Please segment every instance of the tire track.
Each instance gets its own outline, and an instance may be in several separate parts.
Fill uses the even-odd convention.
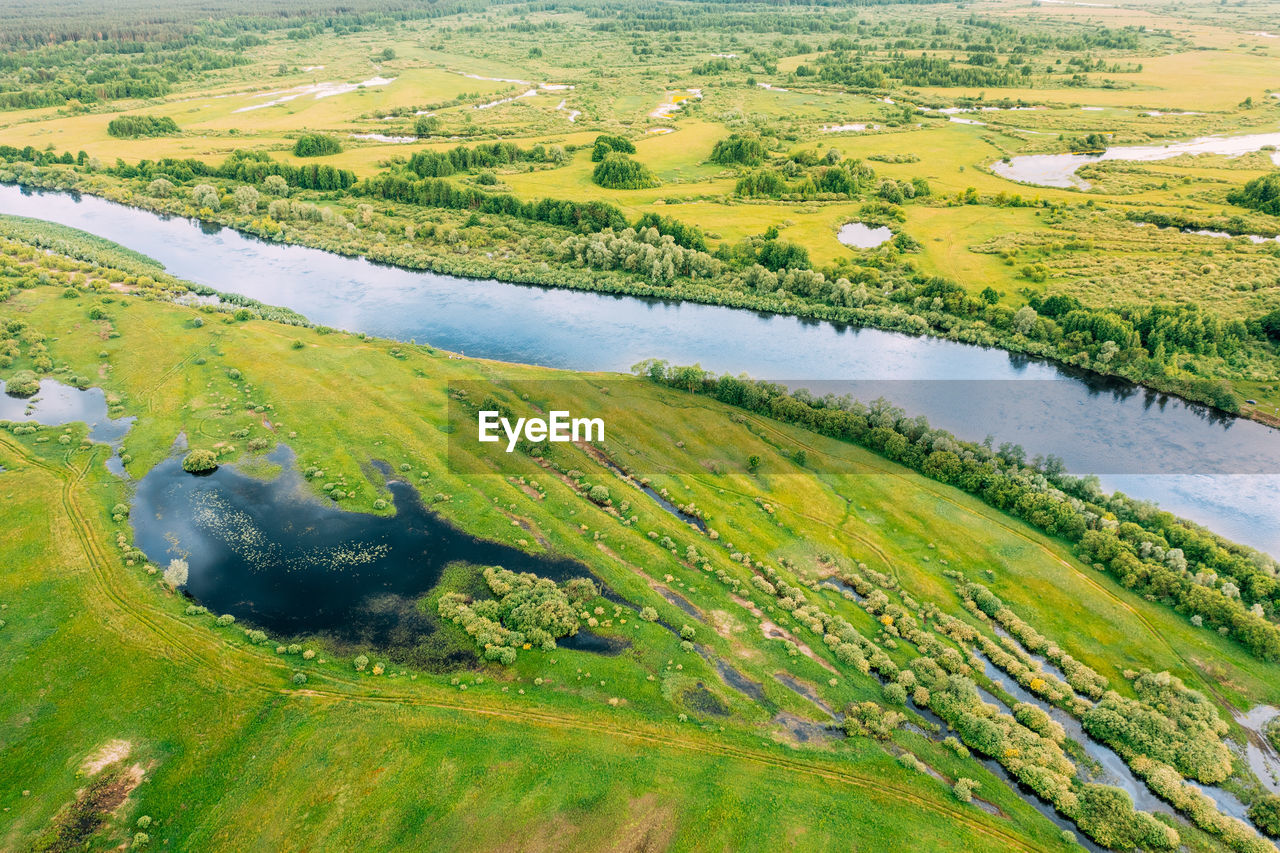
[[[2,433],[0,443],[32,465],[60,481],[59,501],[89,567],[95,584],[119,612],[133,618],[142,628],[164,641],[183,663],[204,672],[218,672],[221,679],[270,695],[311,696],[332,702],[420,707],[593,733],[606,737],[616,737],[660,747],[725,758],[885,793],[897,800],[925,809],[1000,843],[1003,849],[1035,851],[1044,849],[994,823],[978,820],[961,810],[893,784],[878,776],[871,776],[815,762],[789,758],[711,740],[693,739],[661,730],[594,722],[589,719],[533,709],[506,710],[477,702],[445,701],[408,693],[379,690],[377,694],[354,692],[369,689],[360,682],[323,672],[316,676],[348,689],[344,691],[323,689],[283,690],[260,679],[250,678],[243,670],[219,666],[217,661],[193,650],[196,645],[210,646],[206,639],[193,637],[195,643],[182,642],[173,629],[180,624],[191,635],[202,629],[182,623],[155,607],[134,601],[118,582],[107,552],[76,496],[97,456],[95,451],[78,470],[69,464],[61,469],[39,458]],[[283,677],[294,669],[258,650],[222,643],[225,649],[251,657]]]

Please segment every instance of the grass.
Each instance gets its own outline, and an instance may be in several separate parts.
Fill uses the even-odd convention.
[[[578,559],[628,602],[628,619],[600,630],[630,645],[616,658],[566,650],[522,652],[514,665],[444,673],[391,664],[387,675],[356,673],[347,654],[305,636],[311,660],[248,643],[241,625],[219,627],[117,551],[131,530],[110,513],[130,489],[103,469],[106,447],[81,445],[82,425],[0,437],[0,615],[1,656],[0,848],[26,848],[93,779],[83,762],[109,741],[123,740],[145,779],[87,846],[106,850],[129,838],[137,816],[152,815],[152,844],[181,849],[686,849],[811,849],[1066,850],[1058,831],[978,763],[904,730],[886,744],[862,738],[798,743],[777,715],[823,724],[828,717],[774,677],[784,672],[811,685],[829,707],[885,699],[876,680],[839,667],[820,641],[778,609],[756,616],[680,555],[692,543],[732,578],[750,577],[733,552],[780,565],[791,580],[826,576],[832,560],[891,574],[911,596],[965,619],[950,570],[986,584],[1030,624],[1127,693],[1126,669],[1169,670],[1225,706],[1280,705],[1280,670],[1078,562],[1067,546],[967,496],[849,445],[622,376],[583,375],[453,357],[437,349],[212,314],[150,298],[87,291],[67,299],[58,283],[16,292],[0,311],[43,333],[58,368],[94,379],[135,423],[124,445],[135,480],[168,456],[179,432],[259,477],[273,473],[246,445],[249,437],[288,443],[307,466],[354,485],[343,508],[369,513],[389,494],[368,463],[401,464],[436,511],[478,536]],[[766,128],[784,151],[837,149],[844,157],[916,154],[915,163],[871,163],[881,177],[928,179],[935,197],[904,206],[903,230],[923,246],[907,259],[921,272],[955,278],[973,293],[991,285],[1012,309],[1037,290],[1075,293],[1091,304],[1191,300],[1225,317],[1251,317],[1275,301],[1269,290],[1236,286],[1275,278],[1275,258],[1259,249],[1228,250],[1187,234],[1138,232],[1121,217],[1129,209],[1225,214],[1224,190],[1271,168],[1263,158],[1177,160],[1107,177],[1093,193],[1017,186],[987,171],[999,157],[1064,150],[1058,137],[1105,131],[1126,144],[1176,136],[1273,130],[1280,114],[1266,90],[1277,47],[1240,34],[1205,3],[1173,9],[1036,6],[999,1],[980,14],[1047,30],[1130,25],[1171,30],[1179,46],[1128,56],[1103,50],[1107,62],[1142,63],[1142,72],[1089,72],[1090,87],[893,90],[899,103],[1021,98],[1047,109],[985,115],[986,127],[910,118],[875,97],[785,76],[817,54],[767,32],[649,35],[601,30],[582,12],[527,11],[541,31],[495,33],[482,16],[295,41],[270,32],[245,65],[206,74],[151,102],[114,102],[82,115],[54,108],[0,113],[0,144],[82,151],[105,162],[172,156],[218,161],[235,148],[262,149],[283,160],[300,132],[409,134],[413,118],[381,122],[380,115],[469,96],[439,109],[445,136],[405,145],[354,142],[324,161],[369,177],[395,159],[473,139],[580,146],[565,167],[498,175],[518,196],[608,200],[633,217],[653,210],[701,226],[714,246],[778,229],[821,265],[865,257],[835,241],[837,227],[857,217],[861,202],[743,202],[731,197],[737,174],[706,161],[714,142],[732,132]],[[479,381],[509,402],[590,412],[608,423],[607,453],[683,503],[696,503],[719,539],[697,534],[580,448],[555,448],[551,458],[632,505],[633,526],[586,500],[567,482],[524,456],[457,463],[467,423],[450,422],[447,388]],[[611,192],[592,183],[587,145],[600,132],[628,133],[662,187]],[[142,271],[148,260],[72,230],[5,217],[3,234],[103,264]],[[1002,816],[958,803],[944,782],[901,769],[891,753],[909,748],[946,777],[971,776]],[[393,76],[388,86],[236,113],[267,91]],[[111,139],[105,126],[117,114],[172,115],[182,134],[143,140]],[[1049,252],[1050,281],[1032,284],[1017,271],[1044,241],[1093,240],[1085,262]],[[711,77],[689,72],[713,53],[778,52],[776,74],[758,65]],[[1052,218],[1027,208],[949,202],[972,186],[981,196],[1018,193],[1071,208]],[[491,109],[472,108],[525,87],[457,73],[574,85]],[[872,637],[880,627],[866,611],[826,591],[813,597]],[[671,625],[693,624],[703,655],[683,651],[667,628],[634,618],[647,605]],[[733,690],[715,671],[720,659],[762,686],[761,703]],[[669,118],[648,117],[659,102],[693,86],[704,99]],[[780,624],[814,649],[813,660],[764,637],[764,621]],[[420,604],[475,579],[456,566]],[[822,124],[880,123],[881,132],[824,134]],[[729,712],[719,718],[690,698],[699,685]],[[1242,384],[1248,396],[1274,400],[1271,377]],[[875,17],[897,27],[918,13],[887,7]],[[471,639],[446,624],[440,643],[466,647]],[[1143,117],[1149,109],[1202,111],[1197,117]],[[992,248],[1018,245],[1020,261],[1008,265]],[[681,595],[700,615],[688,616],[662,593]],[[519,477],[545,485],[543,499],[521,488]],[[970,12],[938,11],[953,26]],[[31,366],[29,351],[3,373]],[[571,125],[559,101],[583,114]],[[765,91],[747,77],[792,90]]]
[[[915,844],[1005,848],[988,835],[996,824],[971,807],[957,826],[946,788],[928,777],[902,776],[881,748],[866,740],[796,750],[770,721],[770,713],[727,688],[698,656],[681,653],[664,629],[634,620],[617,628],[634,646],[616,659],[573,652],[523,653],[515,667],[459,676],[419,673],[371,679],[324,651],[310,663],[247,645],[241,631],[182,615],[183,601],[111,554],[109,507],[124,498],[125,486],[102,470],[103,448],[80,450],[0,434],[7,537],[0,584],[11,654],[0,669],[12,689],[0,703],[4,717],[23,721],[0,762],[0,776],[21,781],[0,798],[20,812],[4,844],[34,833],[80,784],[79,762],[108,739],[129,740],[148,775],[126,811],[160,818],[152,837],[220,849],[242,847],[267,825],[277,846],[299,849],[315,838],[393,848],[413,846],[425,822],[453,848],[491,848],[500,822],[539,827],[530,845],[599,847],[634,826],[677,847],[706,840],[751,850],[784,844],[803,825],[805,848],[832,847],[851,836],[896,849],[907,796]],[[381,489],[361,473],[368,459],[403,460],[432,473],[426,490],[452,494],[439,511],[476,532],[514,544],[529,535],[583,561],[629,601],[654,607],[673,624],[691,620],[657,594],[663,585],[678,591],[705,615],[698,641],[761,684],[771,706],[811,719],[822,714],[772,679],[779,670],[811,682],[834,708],[880,695],[873,679],[839,677],[806,658],[789,658],[712,579],[666,554],[640,532],[652,529],[689,543],[690,531],[577,450],[558,457],[632,503],[641,519],[632,532],[522,457],[511,465],[547,486],[547,499],[536,502],[503,477],[461,474],[448,463],[444,387],[484,379],[499,391],[603,414],[610,430],[609,453],[703,510],[723,542],[772,560],[787,556],[806,572],[827,552],[895,574],[910,594],[959,612],[946,566],[987,583],[1027,620],[1123,688],[1123,668],[1167,669],[1240,705],[1279,701],[1277,671],[1076,563],[1065,547],[967,497],[853,447],[619,376],[570,377],[553,371],[445,357],[444,353],[374,340],[254,322],[190,324],[194,309],[124,297],[104,303],[117,336],[106,341],[84,314],[100,297],[62,298],[56,288],[37,288],[13,297],[5,310],[50,335],[54,357],[77,372],[93,372],[138,420],[126,443],[135,478],[165,456],[179,429],[208,446],[262,416],[220,413],[220,401],[245,396],[270,403],[272,421],[300,458],[361,486],[350,508],[368,510]],[[976,764],[966,769],[1011,818],[1018,842],[1052,850],[1057,833]],[[731,709],[732,717],[680,724],[664,684],[698,678]],[[875,631],[866,613],[832,599],[863,631]],[[744,468],[751,453],[765,460],[755,475]],[[703,542],[719,565],[731,566],[716,545]],[[302,688],[288,682],[297,669],[309,675]],[[805,448],[810,470],[789,458]],[[526,519],[532,530],[513,530],[510,518]],[[728,780],[708,799],[709,779]]]

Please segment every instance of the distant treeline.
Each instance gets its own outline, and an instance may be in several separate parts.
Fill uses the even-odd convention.
[[[414,178],[402,173],[385,173],[361,181],[354,190],[359,194],[415,205],[504,215],[561,226],[583,233],[590,233],[610,228],[622,231],[628,224],[625,215],[615,205],[598,201],[567,201],[548,199],[527,202],[507,193],[488,193],[473,188],[461,187],[443,178]]]
[[[162,177],[178,183],[185,183],[197,178],[219,178],[257,184],[270,175],[280,175],[290,187],[323,191],[350,189],[357,181],[352,171],[325,165],[310,164],[298,166],[276,162],[267,153],[236,149],[221,164],[214,166],[193,158],[182,159],[166,158],[155,160],[143,159],[134,166],[121,160],[103,170],[118,177],[152,179]],[[0,144],[0,158],[13,162],[22,161],[40,165],[86,165],[90,159],[84,150],[73,156],[69,151],[58,154],[28,146],[21,148]]]
[[[483,168],[490,168],[521,162],[554,162],[556,145],[549,148],[540,144],[527,148],[508,142],[495,142],[471,147],[461,145],[445,151],[423,151],[412,154],[407,167],[418,176],[439,178]],[[561,156],[564,149],[559,149]]]

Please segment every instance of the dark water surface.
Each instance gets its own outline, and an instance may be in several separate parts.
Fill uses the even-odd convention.
[[[87,230],[158,259],[176,276],[299,311],[316,323],[402,340],[412,339],[474,356],[580,370],[624,371],[643,358],[656,357],[813,388],[816,393],[849,390],[864,400],[882,396],[965,439],[1021,443],[1031,455],[1057,455],[1073,473],[1099,473],[1105,487],[1157,502],[1232,539],[1280,556],[1280,433],[1256,423],[1228,417],[1122,382],[1074,372],[998,350],[941,340],[722,307],[520,285],[404,270],[306,248],[267,242],[223,228],[63,193],[26,193],[14,186],[0,186],[0,212],[42,218]]]
[[[160,463],[139,482],[131,516],[136,544],[159,566],[177,557],[189,561],[188,593],[216,614],[228,613],[278,638],[320,634],[347,644],[368,644],[390,649],[410,649],[433,632],[432,622],[416,606],[415,601],[435,585],[447,564],[458,561],[503,567],[561,581],[591,575],[584,565],[569,559],[538,556],[466,534],[423,506],[412,486],[395,480],[389,483],[397,514],[387,517],[346,511],[313,496],[294,466],[292,452],[283,445],[269,457],[285,470],[272,480],[255,479],[227,466],[201,477],[185,473],[177,456]],[[583,638],[580,645],[601,651],[610,642]]]

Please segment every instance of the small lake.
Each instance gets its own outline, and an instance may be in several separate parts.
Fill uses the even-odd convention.
[[[471,356],[584,371],[624,371],[648,356],[810,388],[815,394],[848,393],[866,401],[882,397],[965,439],[1020,443],[1029,454],[1056,454],[1072,472],[1099,474],[1104,487],[1153,501],[1233,539],[1280,556],[1280,433],[1257,423],[1229,417],[1140,387],[993,349],[949,341],[717,306],[513,284],[406,270],[302,247],[259,240],[216,225],[159,215],[92,197],[0,186],[0,212],[46,219],[92,232],[160,260],[174,276],[298,311],[317,323],[404,341],[412,339]]]
[[[837,238],[839,242],[849,247],[866,249],[878,246],[892,239],[894,233],[887,226],[871,227],[861,222],[851,222],[842,226],[837,233]]]
[[[38,393],[29,398],[19,398],[4,393],[5,383],[0,379],[0,421],[27,421],[49,426],[60,426],[83,422],[90,427],[88,436],[92,441],[104,443],[117,451],[136,418],[132,417],[112,419],[109,414],[104,391],[96,387],[81,389],[50,379],[42,379]],[[117,476],[127,476],[118,454],[113,453],[105,466]]]
[[[257,479],[226,465],[203,477],[183,472],[178,455],[161,462],[139,481],[130,517],[137,544],[154,564],[164,568],[172,558],[186,559],[190,567],[186,591],[216,615],[227,613],[277,639],[320,635],[344,647],[376,647],[427,665],[438,664],[429,651],[435,621],[417,608],[417,600],[435,586],[447,564],[458,562],[499,566],[561,581],[591,574],[583,564],[564,558],[538,556],[464,533],[425,507],[408,483],[389,481],[396,515],[386,516],[349,512],[312,495],[294,464],[294,454],[282,444],[268,458],[284,470],[273,479]],[[609,641],[582,638],[582,648],[609,647]]]
[[[1117,160],[1149,162],[1167,159],[1184,154],[1212,154],[1237,156],[1261,150],[1267,146],[1280,146],[1280,131],[1270,133],[1201,137],[1188,140],[1149,145],[1111,147],[1103,154],[1072,154],[1024,155],[1012,157],[1009,162],[1000,161],[991,165],[992,171],[999,176],[1022,183],[1051,187],[1089,189],[1089,184],[1075,175],[1076,171],[1084,164]],[[1272,152],[1272,160],[1280,166],[1280,153]]]

